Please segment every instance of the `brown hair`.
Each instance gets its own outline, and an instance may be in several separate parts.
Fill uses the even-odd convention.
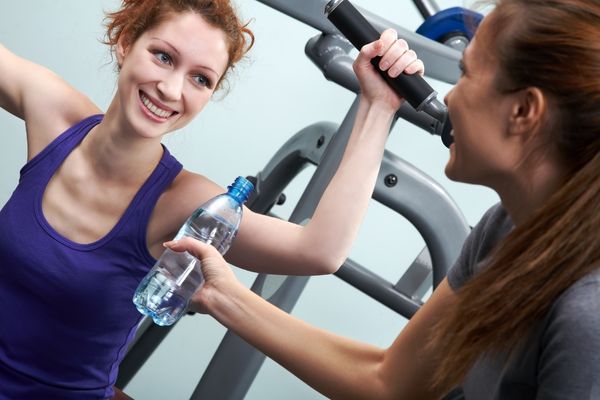
[[[502,92],[528,87],[539,87],[552,101],[552,121],[548,132],[550,145],[554,147],[569,170],[563,187],[525,222],[514,229],[493,251],[486,268],[458,290],[456,306],[441,318],[435,329],[430,347],[441,355],[433,383],[440,389],[447,389],[460,383],[476,360],[486,353],[505,352],[513,355],[531,331],[532,322],[541,320],[558,297],[576,281],[600,266],[599,228],[600,224],[600,43],[600,1],[568,0],[500,0],[488,18],[484,39],[498,62],[500,74],[497,80],[497,89]]]
[[[113,53],[118,42],[122,40],[125,45],[131,45],[146,31],[161,23],[171,14],[175,13],[194,12],[202,16],[208,23],[224,32],[227,38],[228,46],[228,64],[224,76],[231,71],[236,63],[241,60],[254,43],[254,35],[247,25],[241,22],[229,0],[123,0],[121,8],[114,12],[107,13],[105,21],[107,29],[105,44],[109,44]],[[223,82],[223,77],[217,86],[218,88]]]

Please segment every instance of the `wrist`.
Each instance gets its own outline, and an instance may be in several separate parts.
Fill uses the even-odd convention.
[[[382,100],[362,97],[360,101],[356,122],[355,121],[356,126],[361,128],[368,127],[373,128],[377,127],[384,130],[386,138],[390,127],[394,119],[397,109],[387,102]]]
[[[398,110],[401,104],[399,105],[386,99],[378,98],[370,98],[363,95],[361,97],[361,103],[369,113],[377,116],[381,116],[392,120],[394,116]]]
[[[243,312],[242,308],[239,306],[243,304],[243,299],[244,293],[249,290],[237,280],[225,280],[212,284],[202,289],[203,293],[202,300],[206,312],[228,327],[227,321],[235,319],[237,315]]]

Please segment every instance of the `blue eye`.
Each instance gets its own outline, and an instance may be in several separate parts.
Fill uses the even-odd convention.
[[[156,51],[154,54],[155,58],[161,63],[170,65],[172,64],[172,60],[171,56],[167,53],[163,51]]]
[[[210,80],[205,75],[199,74],[198,75],[194,75],[193,78],[194,81],[197,85],[204,86],[211,88],[212,88],[212,84]]]

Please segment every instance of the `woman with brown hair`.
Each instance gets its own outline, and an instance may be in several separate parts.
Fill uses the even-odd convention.
[[[195,297],[195,310],[208,313],[323,394],[338,399],[438,399],[457,385],[463,387],[465,399],[600,399],[600,76],[600,0],[500,0],[480,25],[462,60],[463,76],[446,98],[455,136],[445,173],[453,180],[488,186],[498,193],[502,202],[489,210],[470,234],[454,267],[389,348],[383,349],[341,337],[311,326],[280,311],[238,283],[217,252],[209,246],[187,239],[166,244],[174,250],[189,250],[202,260],[207,285]]]
[[[229,0],[124,0],[120,9],[107,15],[107,41],[114,53],[119,70],[117,90],[107,110],[103,113],[89,98],[45,68],[21,58],[0,45],[0,106],[26,123],[28,157],[16,189],[0,213],[0,399],[101,399],[113,396],[118,367],[142,317],[131,302],[137,286],[164,250],[161,243],[174,237],[179,228],[199,205],[224,190],[205,176],[185,170],[160,142],[165,134],[186,126],[205,106],[225,80],[227,74],[253,44],[253,33],[241,22]],[[422,73],[423,64],[390,29],[360,54],[356,70],[363,89],[356,122],[340,165],[309,223],[301,226],[246,210],[236,239],[227,255],[229,261],[254,271],[285,274],[323,274],[335,271],[347,256],[372,193],[392,120],[403,100],[385,85],[368,63],[375,55],[390,63],[386,72],[393,77],[403,72]]]

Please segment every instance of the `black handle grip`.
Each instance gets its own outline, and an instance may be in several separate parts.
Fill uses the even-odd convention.
[[[333,0],[327,5],[326,12],[327,17],[346,38],[358,49],[367,44],[379,39],[380,34],[348,0]],[[408,101],[417,111],[421,111],[422,107],[426,102],[437,94],[434,90],[421,76],[416,74],[410,75],[403,73],[396,78],[392,78],[384,71],[380,70],[378,64],[382,57],[374,57],[371,62],[381,74],[384,79],[394,90]]]

